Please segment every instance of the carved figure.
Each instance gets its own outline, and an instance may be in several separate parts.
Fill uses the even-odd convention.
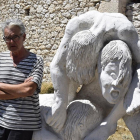
[[[46,116],[47,123],[59,132],[62,128],[66,119],[66,108],[68,104],[68,94],[69,96],[69,101],[73,100],[75,96],[76,90],[79,85],[87,85],[91,83],[94,79],[95,69],[99,52],[107,42],[116,39],[124,41],[129,46],[132,53],[133,57],[138,64],[140,61],[140,43],[138,39],[138,35],[134,27],[130,21],[123,15],[118,13],[100,13],[96,11],[89,11],[89,12],[74,18],[70,20],[66,27],[65,33],[57,52],[52,62],[50,67],[53,84],[55,90],[54,95],[55,102],[49,112]],[[138,109],[139,103],[134,106],[132,105],[134,102],[130,105],[125,102],[126,108],[127,109],[129,105],[131,107],[127,111],[128,113],[133,111],[133,107],[134,108]],[[92,46],[91,49],[85,49],[88,43],[90,44],[87,46]],[[134,84],[134,88],[138,85]],[[79,38],[82,40],[76,40]],[[86,72],[85,69],[89,69]],[[77,48],[74,47],[77,46]],[[134,81],[136,80],[131,80]]]
[[[118,102],[118,100],[122,100],[129,86],[131,79],[131,64],[132,60],[130,51],[125,43],[119,40],[115,40],[117,41],[112,41],[105,46],[101,52],[100,58],[98,61],[98,69],[100,80],[103,96],[102,96],[100,96],[101,92],[97,91],[92,91],[90,98],[94,98],[98,100],[95,102],[90,99],[86,101],[84,96],[84,100],[78,100],[73,101],[68,105],[67,112],[67,118],[64,126],[61,131],[56,134],[56,133],[49,128],[46,123],[45,125],[44,118],[42,118],[42,120],[43,124],[42,129],[37,132],[35,132],[33,136],[33,140],[58,140],[59,138],[63,140],[83,140],[84,138],[84,137],[88,136],[90,132],[96,128],[103,120],[107,115],[110,111],[108,108],[106,110],[102,107],[100,102],[103,97],[104,96],[106,100],[109,102],[114,104]],[[53,104],[53,100],[52,95],[48,95],[47,98],[42,98],[42,100],[40,97],[41,102],[41,105],[45,106],[41,106],[42,112],[42,116],[48,112],[50,106]],[[82,99],[82,96],[79,95],[89,91],[84,91],[84,85],[80,93],[78,93],[78,99]],[[112,131],[109,130],[109,133],[114,133],[116,127],[116,123],[111,125],[112,127],[111,126]],[[99,134],[101,138],[106,139],[105,136],[109,136],[103,132]],[[95,134],[94,135],[94,136],[85,138],[90,140],[94,138],[96,139]],[[107,104],[102,102],[103,107],[107,107]],[[97,85],[98,83],[97,78],[95,79],[93,83],[96,82]],[[96,93],[98,96],[98,98],[96,98]],[[87,93],[86,93],[83,95],[87,95]],[[46,101],[44,103],[43,99]],[[98,136],[97,140],[100,137]],[[93,88],[96,86],[92,86]],[[99,97],[100,99],[99,101],[98,99]],[[105,77],[107,76],[108,78]],[[108,92],[105,91],[107,90]]]
[[[132,59],[130,51],[125,43],[119,40],[115,41],[112,41],[104,47],[102,51],[101,52],[100,58],[98,61],[98,65],[99,79],[102,91],[102,94],[107,101],[112,104],[115,104],[122,100],[126,93],[130,84],[132,77],[132,69],[131,71],[132,63]]]
[[[51,73],[54,89],[54,102],[51,108],[49,106],[48,111],[44,113],[44,119],[47,123],[45,127],[48,129],[52,128],[52,133],[54,130],[54,137],[50,140],[56,140],[60,138],[65,139],[65,136],[69,135],[65,129],[69,123],[69,114],[67,118],[67,112],[66,112],[68,103],[75,99],[85,99],[90,100],[92,104],[97,108],[95,109],[101,108],[102,119],[96,124],[102,123],[96,127],[89,128],[89,132],[83,132],[84,136],[83,135],[79,135],[80,131],[76,134],[78,135],[77,139],[82,139],[86,136],[85,140],[106,140],[109,136],[115,132],[116,128],[116,123],[118,119],[127,114],[132,114],[139,110],[140,104],[137,100],[140,96],[139,91],[137,85],[139,82],[137,73],[135,72],[131,83],[131,68],[130,70],[131,58],[127,48],[127,54],[122,54],[123,50],[114,58],[118,57],[117,61],[108,63],[107,63],[101,71],[100,78],[103,80],[100,80],[103,96],[102,96],[97,80],[96,67],[100,52],[103,47],[108,43],[113,40],[121,40],[126,43],[119,41],[116,43],[121,42],[125,46],[127,44],[131,51],[134,59],[138,66],[136,69],[139,69],[140,57],[140,43],[137,32],[132,24],[126,17],[121,14],[117,13],[100,13],[96,11],[89,11],[89,12],[74,18],[70,20],[66,27],[65,33],[57,52],[51,64]],[[115,73],[109,74],[110,78],[114,77],[113,85],[110,85],[110,88],[117,88],[114,90],[108,88],[109,94],[106,93],[107,88],[105,87],[104,78],[101,78],[102,72],[106,72],[108,67],[113,69],[117,68],[119,71],[119,73]],[[130,129],[133,129],[131,125],[129,119],[134,121],[135,117],[125,116],[124,119]],[[81,90],[76,96],[76,91],[79,85],[83,85]],[[135,136],[136,140],[138,140],[139,134],[132,130],[133,135]],[[108,101],[111,103],[115,103],[115,107],[107,102]],[[135,130],[138,130],[139,126],[135,126]],[[138,116],[136,114],[137,122],[139,122]],[[127,55],[128,60],[124,59]],[[104,96],[108,100],[106,101],[103,97]],[[124,99],[123,98],[126,92],[127,93]],[[91,133],[91,128],[94,129]],[[115,63],[118,67],[114,66]],[[121,84],[123,85],[121,88]],[[75,125],[79,125],[75,123]]]
[[[102,90],[102,94],[105,99],[110,103],[112,104],[116,104],[112,111],[111,112],[103,122],[89,135],[84,139],[86,140],[90,140],[94,139],[101,140],[106,140],[109,136],[115,132],[117,123],[117,120],[119,119],[117,114],[121,114],[121,116],[124,109],[123,108],[123,99],[129,87],[131,81],[132,75],[132,57],[129,49],[128,48],[127,44],[119,40],[115,40],[117,41],[112,41],[109,43],[102,49],[100,57],[98,61],[98,68],[100,85]],[[114,121],[116,117],[117,119],[116,121]],[[106,124],[109,123],[111,124]]]

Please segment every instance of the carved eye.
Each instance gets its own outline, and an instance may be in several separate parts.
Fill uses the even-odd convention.
[[[109,74],[111,75],[111,76],[114,80],[117,79],[117,75],[114,73]]]

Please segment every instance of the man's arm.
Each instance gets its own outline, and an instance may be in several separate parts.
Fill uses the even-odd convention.
[[[7,100],[12,99],[16,99],[17,97],[9,94],[2,91],[0,91],[0,100]]]
[[[15,98],[25,97],[33,95],[33,94],[35,91],[37,87],[37,84],[35,82],[29,81],[31,82],[25,82],[21,84],[15,85],[8,84],[2,83],[0,83],[0,90],[1,90],[3,94],[1,95],[0,94],[0,99],[2,95],[4,96],[2,97],[9,98],[11,97],[12,99]]]
[[[0,100],[9,100],[9,99],[16,99],[16,98],[19,98],[21,96],[18,94],[17,96],[16,94],[13,94],[14,95],[10,94],[4,91],[0,90]],[[29,78],[25,79],[24,83],[31,82],[32,79],[33,79],[33,77],[29,77]],[[4,86],[8,86],[8,91],[10,87],[9,87],[9,84],[0,83],[0,84],[3,84]],[[13,85],[10,85],[10,86],[12,86],[13,89],[13,91],[16,86],[18,88],[19,85],[14,85],[14,88]],[[26,88],[27,88],[28,84],[26,84]],[[31,93],[33,92],[27,91]],[[31,86],[32,84],[29,84]],[[17,93],[14,91],[14,93]],[[10,93],[12,93],[11,91]],[[24,90],[24,87],[23,90]],[[34,85],[34,84],[33,84]],[[28,94],[28,93],[27,94]]]

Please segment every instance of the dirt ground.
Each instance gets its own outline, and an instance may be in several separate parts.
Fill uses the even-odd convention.
[[[117,129],[115,133],[116,134],[111,135],[108,139],[109,140],[134,140],[134,139],[131,133],[127,127],[126,126],[123,120],[121,118],[118,122]]]

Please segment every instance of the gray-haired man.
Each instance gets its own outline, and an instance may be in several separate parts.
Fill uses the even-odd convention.
[[[4,37],[3,38],[7,46],[9,51],[4,52],[0,54],[0,140],[31,140],[33,131],[41,128],[41,121],[38,94],[40,90],[43,73],[43,62],[42,58],[30,52],[25,48],[23,44],[26,38],[25,28],[22,22],[18,19],[11,19],[2,24],[2,29]]]

